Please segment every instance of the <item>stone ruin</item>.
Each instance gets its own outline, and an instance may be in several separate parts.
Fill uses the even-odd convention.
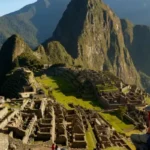
[[[104,120],[100,114],[94,111],[90,110],[85,110],[86,115],[89,121],[91,126],[93,127],[93,131],[96,139],[96,146],[98,150],[101,149],[106,149],[106,148],[115,146],[117,147],[121,147],[129,150],[130,148],[124,141],[121,137],[109,123],[105,120]]]
[[[21,140],[23,144],[35,144],[39,142],[48,142],[50,146],[54,142],[62,147],[66,148],[70,148],[73,150],[77,149],[82,150],[87,150],[88,140],[86,136],[86,133],[91,126],[93,134],[95,136],[97,149],[104,149],[108,147],[115,146],[123,147],[129,149],[130,149],[124,141],[120,136],[109,124],[109,123],[102,118],[99,113],[91,110],[87,110],[79,106],[75,106],[70,110],[65,109],[65,108],[54,100],[47,98],[43,97],[38,98],[38,94],[31,98],[33,99],[27,99],[23,100],[20,108],[16,109],[9,109],[5,107],[0,108],[0,133],[7,134],[12,138]]]
[[[132,105],[128,105],[127,110],[127,111],[124,115],[124,117],[134,125],[135,125],[136,128],[141,130],[145,130],[147,128],[146,125],[146,120],[145,115],[143,110],[139,110],[139,109]]]
[[[67,146],[74,148],[86,149],[87,145],[83,123],[80,126],[81,120],[82,122],[81,117],[79,124],[76,124],[76,122],[79,118],[74,116],[78,116],[79,115],[74,112],[76,111],[70,111],[65,109],[64,107],[57,103],[53,100],[46,98],[41,98],[39,95],[39,98],[36,94],[32,99],[27,98],[29,99],[22,100],[22,104],[20,108],[18,109],[9,109],[5,107],[0,108],[0,132],[8,135],[13,138],[18,139],[19,139],[25,144],[35,143],[39,141],[45,142],[49,141],[51,144],[55,142],[55,143],[63,146],[64,147],[69,147]]]
[[[127,94],[123,94],[125,93],[119,91],[115,92],[103,92],[97,93],[97,96],[100,104],[105,108],[107,108],[111,109],[118,108],[121,106],[123,106],[129,104],[135,106],[145,106],[145,101],[146,93],[145,93],[141,90],[137,91],[137,92],[130,90]]]
[[[49,72],[50,72],[52,76],[57,76],[61,75],[65,79],[73,84],[73,85],[77,90],[77,94],[82,97],[87,99],[92,97],[97,98],[98,102],[100,103],[100,105],[107,109],[115,109],[121,106],[123,106],[129,104],[139,106],[144,106],[145,104],[145,98],[147,95],[145,91],[139,89],[137,86],[125,84],[125,83],[112,74],[107,72],[98,72],[91,70],[82,69],[76,68],[60,67],[56,66],[58,67],[54,67],[50,68]],[[116,89],[109,92],[105,91],[99,89],[97,85],[101,85],[105,87],[105,85],[109,85],[111,87],[116,87]]]

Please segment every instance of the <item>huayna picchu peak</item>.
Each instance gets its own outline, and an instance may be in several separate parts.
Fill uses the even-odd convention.
[[[97,0],[93,1],[94,0],[81,0],[83,1],[76,0],[72,0],[64,13],[62,18],[56,28],[52,37],[52,40],[56,40],[60,42],[65,48],[68,53],[85,67],[92,69],[103,71],[104,70],[108,70],[112,72],[116,75],[121,78],[126,82],[132,84],[139,84],[139,76],[133,63],[127,48],[124,43],[124,39],[120,20],[114,13],[110,8],[101,1]]]

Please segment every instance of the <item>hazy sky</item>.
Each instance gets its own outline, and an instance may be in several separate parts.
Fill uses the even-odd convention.
[[[7,14],[11,12],[13,12],[20,9],[21,8],[26,5],[32,3],[36,2],[38,0],[0,0],[0,16]]]

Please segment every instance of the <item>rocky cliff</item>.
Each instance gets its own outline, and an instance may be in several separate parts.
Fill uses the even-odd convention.
[[[150,27],[143,25],[132,25],[132,23],[127,20],[122,20],[122,27],[124,35],[124,39],[125,43],[128,48],[132,58],[137,69],[147,74],[148,75],[150,75],[150,71],[149,67],[150,59]]]
[[[15,35],[12,36],[6,41],[2,47],[1,51],[0,52],[0,80],[2,80],[6,73],[7,73],[12,69],[13,65],[13,64],[18,56],[20,56],[23,52],[27,51],[31,51],[30,49],[23,41],[19,36]]]
[[[149,67],[150,61],[150,27],[143,25],[133,25],[130,21],[126,20],[121,20],[123,33],[124,35],[124,41],[126,46],[129,50],[130,54],[137,69],[140,74],[141,78],[141,82],[142,82],[144,88],[149,92],[150,92],[150,71]]]
[[[24,40],[17,35],[13,35],[5,42],[1,49],[0,54],[0,83],[2,82],[6,74],[14,68],[17,67],[21,66],[25,66],[31,68],[38,66],[42,66],[42,61],[35,56],[34,53],[24,41]]]
[[[4,83],[1,88],[1,93],[6,97],[10,98],[19,97],[19,93],[24,92],[34,92],[35,88],[37,84],[35,80],[35,78],[33,72],[27,69],[23,68],[19,68],[21,67],[15,69],[8,75],[7,76],[7,77]]]
[[[101,0],[72,0],[68,6],[54,33],[52,38],[50,41],[54,40],[60,42],[65,48],[68,53],[75,59],[75,63],[79,63],[85,67],[96,70],[104,71],[102,70],[108,70],[112,72],[116,75],[121,78],[126,82],[132,84],[139,84],[139,76],[135,68],[127,48],[124,43],[124,39],[120,20],[109,7],[104,4]]]

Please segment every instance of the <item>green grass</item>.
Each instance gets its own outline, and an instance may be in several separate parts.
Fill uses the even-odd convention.
[[[116,130],[117,131],[120,133],[126,133],[126,131],[133,130],[134,130],[134,125],[130,124],[127,124],[121,120],[116,116],[111,114],[105,113],[100,113],[104,119],[108,121]]]
[[[106,85],[108,84],[104,85],[98,84],[100,85],[97,85],[98,90],[101,92],[113,92],[118,91],[118,88],[116,86],[110,85]]]
[[[57,100],[58,102],[62,104],[68,109],[70,109],[71,108],[67,105],[70,103],[73,103],[75,105],[79,105],[85,108],[90,109],[97,110],[101,110],[98,103],[95,99],[89,99],[77,98],[77,95],[75,93],[76,89],[73,88],[71,84],[62,78],[60,77],[50,77],[44,76],[46,77],[36,77],[36,80],[40,83],[42,84],[43,88],[47,94],[49,92],[45,89],[48,87],[51,87],[53,90],[53,95]]]
[[[93,130],[90,124],[89,125],[88,131],[86,131],[86,138],[88,145],[88,150],[94,150],[92,149],[96,148],[96,140],[94,135]]]
[[[145,100],[148,105],[150,105],[150,97],[146,97]]]

